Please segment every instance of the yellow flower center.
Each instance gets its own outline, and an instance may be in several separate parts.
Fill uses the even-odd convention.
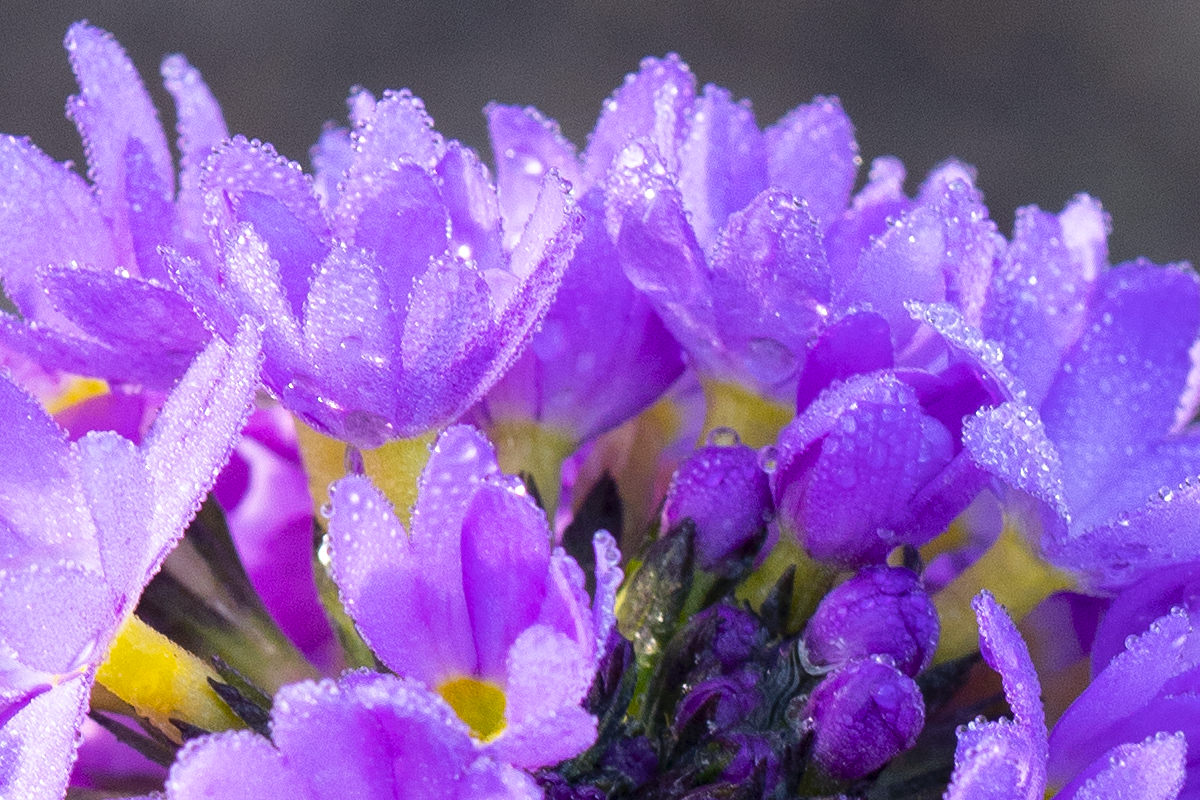
[[[470,677],[460,677],[443,682],[438,688],[438,692],[469,727],[478,739],[485,742],[493,740],[504,730],[506,723],[504,715],[506,708],[506,698],[502,689],[494,683]]]

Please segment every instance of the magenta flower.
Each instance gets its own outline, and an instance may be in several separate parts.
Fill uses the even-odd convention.
[[[520,480],[501,474],[489,442],[468,426],[455,426],[440,435],[422,477],[409,533],[397,520],[390,503],[364,476],[348,476],[333,486],[329,546],[333,574],[346,608],[366,641],[387,668],[442,696],[471,728],[484,753],[495,760],[527,768],[555,764],[584,750],[596,736],[596,721],[580,704],[591,684],[612,624],[614,594],[621,577],[615,543],[607,533],[596,534],[596,599],[589,603],[580,566],[559,548],[554,548],[545,515],[526,493]]]
[[[218,254],[218,274],[209,277],[178,252],[169,259],[173,275],[210,325],[226,336],[239,316],[246,313],[264,323],[264,381],[287,407],[320,432],[371,448],[397,436],[412,436],[458,417],[498,379],[524,346],[551,301],[575,245],[580,219],[555,172],[545,175],[528,222],[518,231],[506,231],[488,173],[472,151],[437,134],[419,99],[403,92],[386,94],[379,102],[365,95],[356,96],[352,145],[334,195],[323,198],[299,166],[276,155],[271,146],[239,137],[221,146],[207,163],[201,180]],[[327,156],[319,161],[326,170],[344,163]]]
[[[164,83],[175,98],[182,156],[178,193],[171,153],[150,98],[124,51],[107,32],[78,22],[67,33],[65,43],[81,92],[68,101],[68,111],[84,140],[91,186],[64,165],[55,163],[27,140],[0,136],[0,269],[5,289],[24,319],[0,314],[0,343],[39,359],[45,367],[168,389],[210,338],[187,302],[170,283],[157,248],[170,245],[194,256],[197,269],[212,269],[210,248],[200,225],[202,208],[198,188],[200,163],[214,145],[228,135],[218,106],[196,70],[179,55],[163,60]]]
[[[258,385],[259,339],[254,327],[243,324],[231,346],[215,341],[204,350],[171,394],[141,448],[111,432],[91,432],[74,444],[30,396],[7,380],[0,381],[0,449],[0,725],[0,797],[60,798],[66,785],[96,668],[105,659],[110,641],[135,606],[142,591],[180,537],[228,457]]]

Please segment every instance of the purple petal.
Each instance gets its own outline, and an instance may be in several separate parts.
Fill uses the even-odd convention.
[[[338,188],[350,166],[353,156],[349,130],[327,124],[316,143],[310,150],[310,159],[313,169],[314,189],[324,208],[329,211],[336,207],[340,198]]]
[[[180,155],[180,188],[176,204],[185,237],[194,241],[201,241],[204,205],[200,187],[202,165],[213,149],[230,136],[220,107],[197,69],[190,65],[182,55],[175,54],[164,58],[160,70],[165,87],[175,100],[178,140],[177,144]]]
[[[115,349],[152,358],[159,363],[157,369],[169,377],[170,381],[183,372],[201,348],[211,337],[197,318],[190,304],[174,290],[157,282],[131,276],[123,268],[113,271],[85,270],[72,267],[49,267],[40,273],[39,280],[56,308],[87,334]]]
[[[596,653],[602,653],[609,639],[609,635],[615,626],[615,606],[616,596],[625,576],[621,568],[621,555],[614,537],[606,531],[598,531],[593,538],[593,545],[596,566],[595,579],[596,586],[592,607],[592,611]]]
[[[1200,641],[1188,612],[1178,608],[1152,623],[1148,631],[1128,641],[1124,652],[1116,656],[1060,718],[1051,736],[1051,778],[1061,784],[1111,747],[1135,737],[1140,738],[1156,730],[1176,730],[1175,724],[1182,720],[1196,720],[1198,698],[1192,693],[1175,699],[1187,704],[1175,711],[1164,698],[1164,694],[1182,694],[1171,686],[1172,680],[1190,673],[1187,683],[1194,687],[1196,670],[1200,665]],[[1189,730],[1196,730],[1194,723],[1188,723]]]
[[[1193,561],[1165,566],[1151,571],[1141,580],[1120,592],[1113,600],[1111,606],[1100,621],[1091,650],[1092,674],[1097,675],[1118,655],[1122,652],[1129,637],[1145,632],[1154,621],[1167,614],[1174,607],[1195,608],[1200,600],[1200,565]]]
[[[989,283],[992,258],[1001,241],[976,191],[968,183],[955,182],[936,198],[908,213],[892,226],[863,253],[856,271],[850,275],[838,301],[844,305],[866,302],[888,319],[898,352],[910,344],[917,327],[905,309],[905,301],[941,302],[946,300],[957,301],[968,322],[976,325],[984,291]]]
[[[1083,332],[1088,300],[1095,277],[1094,265],[1087,264],[1086,253],[1070,246],[1064,234],[1062,218],[1088,211],[1102,214],[1089,198],[1080,197],[1059,216],[1048,214],[1032,206],[1018,210],[1012,242],[999,263],[984,321],[984,333],[1004,344],[1006,363],[1020,378],[1029,391],[1030,402],[1038,405],[1045,396],[1065,354]]]
[[[1152,441],[1164,435],[1176,425],[1179,399],[1193,367],[1190,352],[1200,333],[1200,282],[1191,270],[1180,267],[1159,268],[1144,261],[1112,269],[1100,276],[1085,331],[1068,357],[1041,410],[1048,431],[1070,468],[1066,475],[1066,490],[1073,506],[1085,510],[1080,521],[1098,521],[1114,511],[1105,500],[1105,486],[1122,467],[1142,454]]]
[[[578,441],[587,440],[627,420],[655,401],[674,381],[683,369],[680,348],[645,298],[637,292],[621,270],[612,268],[617,255],[605,229],[599,191],[584,196],[584,232],[552,305],[526,351],[484,398],[482,412],[488,420],[532,419],[573,433]],[[599,330],[610,331],[611,335],[595,336]]]
[[[150,539],[146,549],[155,556],[146,563],[146,576],[153,575],[170,548],[180,537],[226,462],[249,413],[251,404],[259,383],[261,336],[249,321],[244,320],[232,345],[216,339],[201,353],[170,394],[143,445],[144,458],[154,489],[156,500],[150,524]]]
[[[451,226],[450,249],[464,260],[472,260],[483,266],[500,264],[502,258],[501,223],[500,210],[496,192],[486,168],[473,151],[455,142],[450,142],[435,172],[440,184],[441,197],[449,214]]]
[[[369,255],[336,243],[319,268],[307,300],[304,315],[304,347],[319,372],[322,396],[350,411],[338,414],[329,414],[326,408],[312,399],[286,393],[298,412],[311,405],[311,415],[323,420],[338,436],[366,446],[377,446],[390,437],[395,410],[392,392],[400,365],[396,347],[400,339],[395,316],[391,310],[380,268]]]
[[[465,726],[442,699],[415,684],[390,676],[353,677],[339,685],[330,681],[300,683],[282,688],[277,695],[272,716],[272,736],[291,770],[303,777],[315,800],[333,800],[337,798],[391,798],[412,796],[441,797],[453,796],[456,781],[477,757]]]
[[[265,738],[245,730],[223,732],[188,742],[180,752],[165,784],[166,796],[172,800],[185,800],[202,797],[218,800],[266,800],[273,797],[285,797],[295,800],[316,800],[319,796],[309,791],[306,781],[289,766],[284,756]]]
[[[980,719],[958,729],[958,738],[951,781],[944,796],[945,800],[1042,800],[1045,788],[1044,753],[1040,754],[1035,734],[1027,728],[1002,719],[997,722],[985,722]]]
[[[508,679],[505,686],[507,726],[502,735],[489,746],[488,753],[493,757],[528,769],[556,764],[581,752],[595,741],[597,720],[579,705],[594,677],[595,666],[575,641],[544,626],[536,625],[523,632],[513,647],[508,659]]]
[[[350,475],[330,487],[333,511],[328,528],[332,571],[345,607],[362,635],[380,659],[398,674],[414,678],[432,687],[450,677],[472,672],[476,661],[470,623],[462,596],[461,568],[411,542],[392,510],[390,503],[366,478]],[[446,539],[457,541],[456,531],[448,529]]]
[[[1006,699],[1015,716],[1014,723],[1004,719],[994,722],[976,721],[959,728],[954,770],[945,800],[999,800],[1003,798],[1022,798],[1026,800],[1041,800],[1046,786],[1046,766],[1048,750],[1045,720],[1040,698],[1040,685],[1025,643],[1006,612],[987,591],[982,591],[972,602],[980,630],[980,650],[986,663],[1000,674]]]
[[[983,591],[971,601],[979,625],[980,651],[986,663],[1001,676],[1005,697],[1014,715],[1016,724],[1031,731],[1043,765],[1045,760],[1045,718],[1040,696],[1040,684],[1027,647],[1008,614],[989,592]]]
[[[1200,483],[1188,481],[1175,488],[1163,486],[1157,494],[1132,511],[1122,510],[1105,523],[1085,530],[1073,532],[1070,538],[1057,542],[1049,555],[1083,575],[1088,586],[1113,592],[1155,571],[1177,563],[1200,559]]]
[[[749,104],[735,102],[728,91],[708,84],[692,108],[686,137],[679,150],[679,186],[697,238],[702,247],[708,248],[729,215],[750,203],[768,184],[765,144]]]
[[[924,703],[919,689],[912,679],[895,668],[890,659],[884,656],[874,656],[850,662],[832,673],[814,689],[805,706],[814,723],[813,760],[835,780],[850,781],[862,778],[880,768],[898,754],[913,746],[924,725]]]
[[[348,184],[343,187],[341,206],[335,223],[339,234],[358,246],[373,251],[382,267],[389,291],[388,303],[398,314],[406,308],[416,280],[426,272],[432,259],[443,256],[449,244],[450,219],[434,177],[419,166],[405,163],[374,176],[362,187]]]
[[[825,244],[834,287],[843,287],[857,267],[860,255],[871,243],[872,238],[883,235],[892,220],[899,218],[912,207],[912,203],[904,192],[905,168],[899,160],[891,157],[876,158],[872,163],[867,183],[854,198],[849,207],[840,217],[830,221],[826,231]]]
[[[806,626],[803,639],[810,659],[817,664],[838,666],[854,659],[880,655],[888,655],[899,670],[913,678],[930,665],[938,641],[939,627],[936,609],[915,574],[906,569],[880,566],[867,568],[826,594]]]
[[[894,366],[890,330],[885,318],[871,311],[855,311],[824,328],[807,353],[797,392],[797,409],[801,412],[825,389],[837,381],[845,380],[854,375],[888,369]]]
[[[36,401],[4,374],[0,379],[0,517],[9,529],[0,540],[0,554],[7,556],[27,551],[45,552],[49,547],[70,556],[86,559],[96,555],[91,539],[93,529],[78,482],[78,463],[74,452],[69,448],[65,432],[55,423]]]
[[[712,295],[719,330],[732,362],[724,367],[769,395],[778,396],[780,385],[794,381],[810,342],[827,314],[830,297],[829,274],[818,229],[806,210],[791,197],[770,189],[757,196],[747,207],[731,216],[710,253]]]
[[[101,636],[116,624],[115,603],[108,591],[103,577],[96,571],[69,561],[58,563],[46,559],[0,571],[0,628],[1,654],[14,653],[18,665],[43,673],[42,682],[56,676],[64,677],[99,659],[106,643]]]
[[[143,455],[133,443],[111,431],[91,432],[79,440],[80,476],[86,500],[96,527],[101,560],[106,581],[116,594],[116,602],[122,607],[126,602],[135,603],[148,576],[143,572],[153,560],[155,540],[150,536],[149,521],[145,510],[153,507],[153,494]]]
[[[581,176],[575,148],[561,133],[557,123],[544,117],[533,107],[521,108],[493,103],[484,108],[496,166],[500,209],[503,217],[506,247],[513,247],[534,210],[544,174],[555,168],[561,177],[573,186],[577,194],[582,193]]]
[[[696,524],[695,547],[697,565],[703,570],[720,571],[726,561],[744,556],[764,527],[772,509],[767,476],[759,466],[758,452],[741,444],[732,446],[710,445],[699,448],[679,467],[672,479],[663,510],[664,529],[669,530],[686,518]]]
[[[461,534],[468,506],[480,480],[499,471],[490,443],[474,429],[457,425],[442,434],[421,477],[410,537],[405,536],[388,500],[364,478],[350,475],[332,487],[333,513],[330,522],[330,550],[334,577],[350,615],[380,658],[397,673],[413,677],[433,687],[446,678],[475,674],[477,660],[470,619],[463,593]]]
[[[86,712],[88,695],[91,685],[90,676],[77,676],[33,699],[28,705],[0,727],[0,797],[27,800],[59,800],[64,796],[72,765],[76,756],[78,731]]]
[[[1018,403],[1005,403],[991,408],[982,408],[972,417],[965,420],[963,426],[963,446],[975,463],[1011,487],[1032,496],[1065,520],[1069,520],[1069,509],[1064,498],[1063,479],[1064,469],[1054,444],[1048,437],[1044,426],[1036,411]]]
[[[550,556],[550,531],[544,513],[524,491],[523,485],[512,487],[488,483],[481,486],[470,504],[462,525],[462,583],[478,661],[478,674],[493,680],[504,673],[504,663],[517,637],[536,620],[546,589],[546,579]]]
[[[6,294],[28,319],[46,319],[50,308],[35,279],[36,272],[47,265],[76,263],[93,269],[110,270],[118,264],[107,225],[88,186],[66,166],[56,163],[26,140],[0,135],[0,265]]]
[[[356,105],[351,107],[355,125],[352,135],[352,145],[356,155],[347,176],[346,192],[373,174],[379,174],[400,162],[412,163],[431,171],[444,152],[445,144],[441,136],[434,130],[433,121],[426,112],[423,102],[405,89],[398,92],[385,92],[382,100],[371,104],[369,117],[355,111]]]
[[[322,259],[329,244],[329,229],[309,177],[304,175],[299,165],[278,155],[271,145],[237,136],[221,145],[205,163],[201,181],[208,208],[215,216],[215,226],[218,233],[227,238],[238,223],[249,223],[270,249],[271,258],[278,262],[282,284],[288,301],[296,316],[300,315],[316,263]]]
[[[684,210],[682,198],[658,157],[648,146],[635,142],[622,151],[608,183],[606,193],[609,229],[615,238],[622,267],[634,286],[651,301],[667,326],[688,352],[709,369],[718,346],[717,325],[705,259]]]
[[[485,280],[474,265],[446,255],[432,262],[414,286],[400,341],[400,354],[404,368],[398,412],[403,415],[396,431],[401,435],[413,435],[460,414],[490,385],[489,374],[497,374],[503,366],[493,361],[497,349],[503,346],[508,332],[493,328],[494,311],[491,294]]]
[[[836,97],[817,97],[809,104],[797,107],[765,131],[770,183],[803,199],[822,230],[826,230],[840,216],[847,205],[853,188],[860,159],[852,125]]]
[[[1159,734],[1137,743],[1118,745],[1078,775],[1056,796],[1065,800],[1109,800],[1113,798],[1128,798],[1132,800],[1172,800],[1178,796],[1186,777],[1185,766],[1187,747],[1183,734]]]
[[[911,388],[885,373],[851,379],[828,390],[780,434],[780,454],[774,489],[779,512],[798,532],[812,557],[849,566],[878,562],[902,539],[910,498],[951,461],[952,443],[944,426],[924,414]]]
[[[132,222],[129,215],[134,209],[133,198],[129,196],[128,156],[131,146],[144,152],[149,166],[141,178],[147,185],[145,192],[170,201],[174,196],[174,173],[172,157],[151,99],[125,52],[109,33],[84,23],[76,23],[69,29],[64,43],[81,92],[68,101],[68,113],[75,123],[83,140],[89,167],[89,177],[94,185],[102,212],[112,223],[114,237],[123,254],[132,254]]]
[[[628,74],[622,84],[605,103],[594,130],[590,135],[584,159],[586,180],[590,184],[599,183],[608,172],[614,160],[631,139],[645,138],[651,141],[671,168],[675,168],[675,154],[682,141],[695,94],[695,79],[687,66],[672,52],[662,59],[644,58],[638,72]]]

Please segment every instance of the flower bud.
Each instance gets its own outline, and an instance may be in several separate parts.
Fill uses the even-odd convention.
[[[804,632],[803,642],[810,660],[817,665],[836,667],[852,660],[877,655],[889,656],[900,671],[914,677],[929,665],[938,642],[939,624],[935,607],[914,573],[907,569],[880,566],[866,568],[828,593],[822,600]]]
[[[698,565],[705,570],[716,571],[726,559],[735,558],[754,546],[770,511],[770,494],[767,477],[759,466],[757,452],[739,442],[731,445],[712,444],[699,448],[681,465],[673,478],[664,509],[664,526],[669,529],[685,518],[691,518],[696,524],[695,552]]]
[[[823,771],[835,779],[849,781],[861,778],[879,769],[895,756],[914,745],[924,723],[924,702],[919,689],[912,679],[895,668],[890,659],[883,655],[850,662],[832,673],[814,690],[807,703],[807,715],[813,726],[813,758]]]

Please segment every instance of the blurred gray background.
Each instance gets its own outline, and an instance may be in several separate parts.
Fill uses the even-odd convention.
[[[441,131],[476,147],[487,148],[481,109],[488,100],[535,105],[560,121],[566,135],[581,144],[605,98],[643,55],[679,51],[702,82],[714,82],[752,99],[761,125],[820,92],[838,94],[855,122],[863,157],[896,154],[908,164],[910,189],[936,163],[951,155],[976,165],[991,212],[1007,234],[1015,207],[1035,203],[1056,211],[1078,191],[1099,196],[1114,218],[1113,261],[1145,255],[1159,261],[1200,259],[1200,2],[1095,3],[773,2],[542,2],[522,4],[434,2],[286,3],[224,0],[42,3],[0,0],[0,132],[29,135],[55,158],[80,160],[81,150],[73,128],[62,116],[63,102],[74,86],[60,42],[69,22],[82,17],[113,32],[128,50],[172,126],[173,119],[156,74],[162,55],[180,50],[205,73],[234,131],[272,141],[285,154],[308,165],[307,151],[327,119],[344,119],[344,97],[354,83],[375,90],[408,87],[424,98]]]

